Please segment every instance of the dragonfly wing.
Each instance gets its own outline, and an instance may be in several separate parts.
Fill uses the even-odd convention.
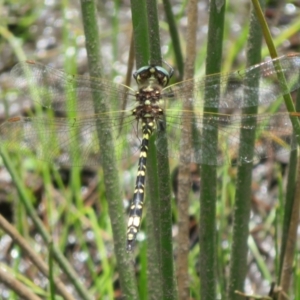
[[[195,110],[184,114],[179,110],[167,110],[166,114],[167,120],[165,129],[168,140],[168,149],[163,149],[158,142],[158,149],[162,154],[167,153],[171,157],[176,158],[188,163],[191,162],[213,165],[218,165],[227,164],[234,165],[248,163],[266,157],[273,157],[289,153],[291,149],[295,149],[297,145],[293,136],[291,118],[299,118],[296,115],[292,116],[288,113],[250,115],[210,114],[204,114]],[[218,137],[217,142],[204,139],[203,132],[204,129],[210,131],[216,129],[218,130]],[[240,132],[242,128],[248,136],[255,134],[255,142],[254,147],[246,141],[240,142]],[[243,152],[244,149],[248,149],[253,147],[253,157],[240,156],[239,151]],[[191,145],[181,145],[181,134],[188,134]],[[188,127],[183,126],[188,123]],[[188,147],[192,151],[187,151]]]
[[[107,105],[107,110],[115,111],[121,109],[122,102],[128,95],[133,94],[131,89],[125,86],[116,84],[112,82],[102,79],[94,78],[86,76],[78,76],[66,74],[62,71],[53,68],[36,62],[29,61],[21,62],[14,66],[11,72],[11,76],[15,79],[15,85],[25,98],[30,98],[44,107],[59,112],[64,112],[69,111],[78,112],[82,115],[94,114],[93,93],[97,92],[100,103]]]
[[[205,124],[203,122],[203,114],[200,115],[193,112],[185,112],[184,117],[181,112],[176,113],[173,111],[168,111],[166,125],[165,129],[168,142],[168,149],[163,149],[158,141],[158,150],[162,153],[167,153],[171,157],[186,163],[199,163],[211,165],[219,165],[225,163],[230,163],[230,161],[226,154],[224,147],[219,141],[227,135],[226,131],[220,131],[218,141],[205,141],[202,134],[204,128],[211,130],[219,127],[218,121],[218,117],[210,119],[210,121]],[[183,139],[181,138],[183,134],[188,137],[190,144],[182,144]],[[234,144],[238,143],[235,137],[230,138]]]
[[[60,165],[80,167],[81,166],[87,166],[94,167],[101,164],[101,160],[107,151],[115,151],[116,155],[116,159],[120,160],[132,155],[139,150],[139,144],[137,141],[137,134],[133,127],[133,121],[131,116],[124,118],[121,133],[119,126],[119,117],[102,114],[79,117],[73,119],[67,118],[36,117],[32,118],[26,117],[16,117],[8,119],[7,121],[0,125],[0,138],[1,146],[6,148],[10,153],[15,152],[20,153],[24,155],[32,153],[40,159],[53,163],[57,163]],[[107,139],[110,135],[113,141],[112,146],[115,149],[105,149],[103,144],[99,142],[98,134]]]
[[[250,67],[248,69],[227,74],[213,74],[201,79],[194,79],[183,81],[165,88],[163,93],[166,98],[176,98],[192,102],[195,109],[202,109],[204,104],[204,98],[206,107],[211,108],[241,108],[268,104],[274,102],[281,96],[300,88],[299,74],[300,64],[300,55],[291,54]],[[282,79],[278,79],[279,67],[280,64],[286,82]],[[193,91],[193,98],[186,97],[186,91]],[[252,96],[255,91],[258,97],[257,103]],[[251,86],[255,80],[259,82],[258,87]],[[216,91],[219,91],[219,96],[214,96]]]

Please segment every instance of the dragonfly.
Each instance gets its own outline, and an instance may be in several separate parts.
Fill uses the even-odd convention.
[[[108,150],[105,145],[98,142],[99,131],[104,137],[107,133],[113,137],[116,160],[122,160],[139,153],[136,181],[130,207],[127,228],[127,250],[132,251],[140,227],[144,200],[146,168],[149,140],[154,134],[159,141],[159,134],[163,133],[167,138],[168,149],[160,143],[156,143],[157,150],[163,155],[199,164],[217,165],[234,162],[240,164],[252,162],[252,158],[237,156],[239,147],[253,147],[239,141],[241,128],[252,134],[254,130],[257,140],[254,147],[255,157],[262,158],[278,151],[288,152],[296,147],[293,135],[292,118],[299,118],[296,113],[292,114],[287,112],[251,114],[243,114],[243,108],[256,106],[263,107],[281,100],[280,97],[299,88],[300,54],[290,54],[249,67],[244,70],[225,74],[215,74],[199,79],[192,79],[169,85],[173,72],[162,67],[153,65],[145,66],[137,70],[133,75],[137,85],[136,89],[101,78],[73,75],[33,61],[20,62],[11,70],[11,75],[24,100],[30,99],[45,111],[37,116],[24,117],[20,116],[10,118],[0,125],[0,138],[1,146],[6,148],[11,152],[15,150],[22,153],[32,152],[40,159],[53,163],[77,167],[101,165],[101,157]],[[202,139],[202,131],[218,129],[217,148],[215,143]],[[192,149],[184,154],[180,149],[182,134],[189,135],[192,143],[186,146]],[[94,92],[99,92],[99,107],[105,107],[104,111],[94,108],[93,96]],[[204,102],[206,108],[218,109],[219,113],[207,113],[203,110]],[[286,86],[278,74],[279,63],[286,82]],[[218,97],[212,95],[215,89],[220,91]],[[188,103],[193,109],[182,110]],[[258,85],[254,87],[251,81],[257,81]],[[123,99],[129,99],[124,108]],[[194,130],[185,130],[187,125]]]

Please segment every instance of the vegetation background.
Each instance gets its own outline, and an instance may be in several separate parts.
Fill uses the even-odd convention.
[[[2,216],[10,222],[25,241],[18,242],[17,234],[1,231],[0,256],[0,294],[3,299],[120,299],[125,295],[130,299],[176,299],[179,292],[179,299],[184,299],[181,293],[169,279],[167,286],[161,286],[158,274],[164,278],[175,278],[172,268],[165,270],[159,257],[150,254],[151,241],[147,232],[150,220],[144,220],[134,254],[126,254],[124,238],[119,241],[119,248],[114,245],[111,223],[118,223],[122,229],[120,235],[125,237],[126,219],[126,209],[131,198],[135,181],[137,157],[118,163],[121,196],[117,201],[121,206],[122,213],[109,216],[112,194],[107,192],[102,169],[97,168],[69,169],[43,163],[32,155],[25,156],[17,152],[10,153],[12,171],[4,158],[0,166],[0,211]],[[0,68],[0,121],[4,122],[9,117],[42,113],[33,106],[31,99],[24,99],[9,71],[18,61],[35,60],[71,74],[88,74],[88,67],[84,21],[90,7],[86,8],[84,2],[47,0],[49,1],[6,1],[1,3],[0,40],[1,53]],[[273,282],[280,283],[282,234],[285,230],[285,204],[288,191],[288,161],[284,159],[278,162],[267,160],[254,165],[252,173],[251,198],[248,246],[249,254],[243,265],[246,270],[244,289],[246,294],[268,295]],[[199,257],[198,233],[200,210],[199,195],[202,185],[196,167],[191,165],[192,183],[188,212],[190,220],[188,267],[186,274],[177,274],[178,281],[188,279],[188,299],[227,299],[229,294],[230,266],[232,246],[232,229],[237,177],[236,169],[224,165],[217,169],[217,195],[209,201],[215,203],[215,223],[217,230],[212,234],[216,261],[211,266],[213,284],[209,288],[205,287],[205,271],[200,267],[203,263]],[[132,73],[130,54],[134,19],[140,14],[132,10],[135,1],[97,1],[97,25],[100,41],[99,45],[102,61],[102,77],[117,83],[131,84],[126,75]],[[219,9],[224,9],[224,20],[221,68],[222,72],[246,68],[247,44],[249,34],[251,3],[245,0],[237,1],[231,0]],[[280,54],[299,52],[300,5],[298,1],[267,1],[265,13],[276,46]],[[160,47],[163,59],[175,69],[174,82],[182,79],[183,67],[178,59],[178,47],[186,58],[189,54],[186,36],[188,29],[187,13],[188,1],[171,1],[175,24],[179,34],[180,46],[172,41],[165,13],[166,6],[161,2],[157,3],[160,38]],[[207,49],[209,26],[209,1],[199,1],[196,41],[197,50],[194,73],[197,78],[205,75],[205,58],[216,59]],[[293,278],[289,290],[290,299],[300,299],[299,244],[292,265]],[[173,195],[171,210],[173,223],[174,253],[177,253],[178,214],[175,197]],[[173,194],[178,189],[177,161],[170,160]],[[33,257],[40,258],[49,265],[48,276],[43,275]],[[262,60],[268,58],[268,48],[262,44]],[[229,298],[243,299],[243,296],[236,295]],[[168,252],[166,256],[173,258],[172,252]],[[64,294],[67,289],[73,296]],[[161,268],[167,273],[160,275]],[[57,282],[58,275],[62,282]]]

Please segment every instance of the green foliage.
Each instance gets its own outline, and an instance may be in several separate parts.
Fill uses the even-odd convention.
[[[115,188],[108,190],[106,168],[89,170],[94,176],[86,185],[88,174],[76,167],[64,172],[55,165],[39,161],[34,153],[19,152],[17,146],[7,160],[4,151],[0,168],[9,167],[13,179],[5,195],[14,209],[13,219],[15,227],[38,256],[51,264],[50,284],[45,288],[38,285],[36,279],[40,277],[35,266],[30,269],[32,276],[24,277],[21,272],[28,257],[17,242],[11,245],[11,253],[17,254],[11,264],[7,253],[5,265],[17,279],[32,292],[46,299],[54,298],[53,286],[57,277],[62,273],[64,284],[72,282],[80,299],[119,299],[122,291],[129,298],[149,299],[156,295],[158,299],[176,299],[176,279],[174,274],[172,246],[176,250],[176,241],[171,245],[171,202],[162,202],[163,196],[174,197],[169,188],[168,167],[159,160],[158,167],[148,172],[147,211],[154,225],[142,224],[141,240],[137,242],[135,253],[127,254],[125,248],[125,223],[123,219],[126,213],[122,206],[122,198],[131,199],[136,173],[136,159],[118,162],[116,174],[112,175]],[[83,25],[80,16],[81,8],[75,3],[64,1],[59,5],[24,2],[8,1],[1,7],[10,13],[0,22],[1,49],[8,59],[0,63],[2,70],[10,69],[17,60],[33,59],[53,64],[71,74],[87,72],[86,57],[82,61],[82,54],[85,50]],[[233,167],[225,165],[214,169],[210,176],[205,166],[202,170],[209,178],[201,179],[200,190],[209,185],[215,190],[214,196],[199,204],[197,191],[190,194],[190,212],[198,223],[201,209],[203,226],[211,225],[209,230],[203,233],[206,243],[198,244],[190,250],[188,261],[190,299],[226,299],[229,280],[241,275],[228,267],[235,248],[241,248],[232,232],[232,217],[236,206],[237,182],[243,180]],[[149,36],[146,22],[147,6],[143,11],[133,3],[132,18],[128,17],[132,8],[117,1],[98,5],[99,34],[101,42],[100,49],[103,67],[101,76],[111,81],[124,81],[125,72],[131,36],[131,27],[133,23],[137,67],[161,59],[175,67],[174,82],[182,77],[182,57],[186,56],[185,17],[186,3],[176,5],[173,9],[174,17],[168,16],[171,28],[177,42],[171,40],[168,27],[163,15],[163,5],[158,5],[158,20],[151,14],[152,30],[158,44]],[[250,203],[253,209],[249,224],[250,236],[242,236],[249,254],[238,262],[247,272],[247,290],[250,282],[255,293],[267,294],[267,288],[261,282],[268,286],[278,278],[282,263],[279,252],[282,232],[286,226],[287,213],[283,212],[286,190],[281,173],[276,166],[272,177],[277,180],[280,192],[274,201],[267,205],[252,194],[265,184],[265,180],[259,179],[248,186],[247,214],[250,213]],[[221,70],[228,72],[245,66],[245,58],[241,53],[245,50],[249,32],[249,10],[232,0],[224,9],[224,39],[220,46],[224,50],[219,59]],[[199,10],[198,53],[195,68],[195,76],[203,76],[205,59],[216,62],[214,36],[207,37],[208,11],[200,5]],[[295,17],[273,40],[281,52],[285,51],[283,43],[300,29],[299,18]],[[7,87],[2,83],[1,100],[9,117],[12,97],[21,98],[20,92],[11,85]],[[297,248],[294,267],[294,281],[290,288],[290,295],[296,299],[300,297],[299,265],[297,261],[300,252]],[[35,48],[40,46],[43,36],[51,31],[55,32],[49,36],[56,39],[55,47]],[[37,117],[46,114],[35,104],[26,114]],[[18,291],[7,284],[11,299],[18,299]],[[266,111],[276,113],[280,106],[275,102]],[[170,159],[170,169],[174,171],[178,162]],[[152,168],[157,162],[155,154],[149,160]],[[210,50],[206,50],[207,39],[212,43]],[[112,207],[116,203],[120,206],[112,213]],[[173,221],[177,222],[177,213],[172,213]],[[57,142],[54,137],[49,144],[53,146]],[[75,95],[69,95],[71,106]],[[263,45],[262,56],[268,55]],[[263,252],[264,246],[271,247],[269,251]],[[122,184],[126,172],[128,181]],[[251,281],[254,275],[262,279]],[[253,175],[251,166],[247,176]],[[114,233],[118,225],[119,237]],[[206,214],[209,206],[212,215]],[[272,240],[267,246],[262,242]],[[201,250],[210,255],[200,255]],[[67,268],[64,260],[63,255],[67,258]],[[74,132],[74,142],[78,133]],[[243,201],[241,197],[240,204],[242,209]],[[46,16],[44,21],[39,15]],[[70,117],[76,120],[76,114]],[[79,145],[73,144],[74,150]],[[121,194],[116,190],[120,187]]]

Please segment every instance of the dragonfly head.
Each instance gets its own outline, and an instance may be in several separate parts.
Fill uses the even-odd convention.
[[[163,67],[157,66],[143,66],[134,73],[133,76],[136,81],[138,85],[148,84],[150,80],[153,80],[158,84],[163,87],[166,87],[168,84],[170,79],[173,74],[173,72],[169,72],[165,69]]]

